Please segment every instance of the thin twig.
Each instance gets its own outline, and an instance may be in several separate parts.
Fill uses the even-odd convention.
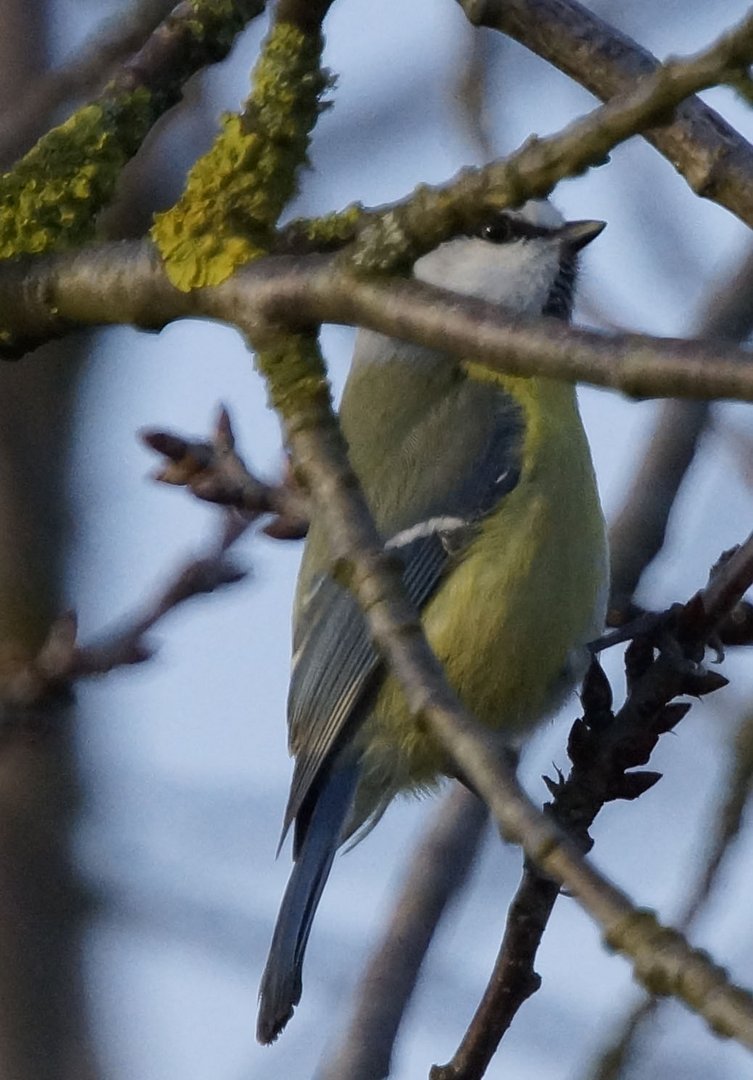
[[[670,703],[678,695],[708,693],[723,686],[726,680],[684,659],[698,651],[698,643],[713,636],[719,610],[718,597],[730,597],[733,581],[741,596],[753,575],[747,556],[753,548],[752,538],[729,572],[720,590],[711,584],[682,608],[673,609],[661,620],[648,624],[645,638],[637,638],[626,655],[629,694],[616,716],[611,709],[611,691],[601,669],[594,663],[583,688],[584,717],[573,726],[567,750],[573,764],[569,777],[547,781],[554,798],[548,812],[587,848],[590,844],[588,829],[607,801],[637,798],[657,782],[661,775],[639,768],[647,762],[661,734],[673,729],[688,711],[689,705]],[[502,943],[487,990],[452,1061],[431,1071],[431,1080],[480,1080],[520,1006],[540,985],[534,967],[536,953],[559,892],[559,884],[529,862],[510,909]],[[669,621],[675,629],[668,633]],[[686,650],[678,648],[682,639]]]
[[[169,463],[155,474],[155,479],[166,484],[188,487],[197,498],[226,507],[232,507],[254,520],[261,516],[273,516],[262,530],[275,539],[302,539],[308,530],[310,512],[307,498],[296,484],[290,472],[280,484],[270,485],[251,472],[235,451],[235,439],[228,410],[221,406],[214,432],[210,441],[189,440],[174,433],[152,430],[142,432],[142,439],[149,448],[164,456]]]
[[[28,711],[33,707],[69,695],[75,682],[81,678],[105,674],[119,667],[142,663],[152,657],[154,651],[147,639],[148,632],[171,611],[188,600],[242,580],[247,575],[229,557],[228,551],[250,526],[250,520],[231,510],[225,513],[221,535],[204,554],[189,561],[176,572],[151,601],[125,619],[115,628],[102,634],[87,645],[77,643],[77,619],[73,612],[65,613],[52,625],[46,641],[35,657],[5,655],[0,664],[0,703],[8,708]]]
[[[361,223],[353,251],[348,256],[359,269],[389,270],[413,260],[445,239],[449,230],[460,231],[479,224],[487,210],[518,204],[528,197],[549,195],[557,181],[567,175],[578,175],[590,167],[603,164],[610,151],[631,135],[670,118],[676,108],[687,96],[710,86],[731,81],[753,61],[753,13],[748,13],[737,25],[720,36],[710,47],[692,56],[668,60],[627,90],[549,138],[531,137],[510,157],[477,170],[467,169],[451,184],[438,188],[420,187],[411,199],[388,207],[366,224]],[[753,198],[739,211],[742,219],[753,226]]]

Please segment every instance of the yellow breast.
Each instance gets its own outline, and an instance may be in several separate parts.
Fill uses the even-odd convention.
[[[445,668],[449,681],[478,720],[515,741],[523,731],[547,717],[557,707],[583,667],[577,661],[586,656],[582,646],[598,634],[603,624],[607,584],[607,557],[604,525],[589,451],[572,386],[547,380],[505,378],[502,385],[521,404],[526,422],[520,482],[485,521],[475,539],[427,605],[422,619],[430,642]],[[446,766],[438,747],[408,714],[401,692],[392,678],[387,678],[360,736],[364,771],[357,798],[356,817],[363,822],[384,800],[385,792],[429,787]],[[479,368],[472,376],[488,378]]]

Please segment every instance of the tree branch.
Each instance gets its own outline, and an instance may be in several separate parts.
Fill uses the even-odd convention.
[[[690,705],[672,703],[677,696],[711,693],[727,682],[713,672],[705,672],[693,658],[703,654],[703,643],[713,636],[720,619],[728,613],[727,602],[734,606],[753,580],[753,535],[721,567],[708,586],[682,607],[670,610],[646,635],[635,639],[625,656],[629,695],[616,716],[611,710],[611,691],[599,666],[593,665],[583,689],[584,717],[573,726],[567,750],[573,764],[569,777],[547,782],[555,799],[547,808],[551,816],[586,848],[590,847],[589,828],[607,801],[637,798],[657,782],[661,775],[640,769],[649,759],[660,736],[673,728],[686,714]],[[479,1080],[521,1005],[540,985],[534,967],[536,953],[558,895],[560,885],[539,868],[529,862],[508,914],[504,937],[487,990],[451,1063],[433,1070],[430,1080]],[[651,987],[656,994],[667,993],[660,980]]]
[[[240,270],[220,286],[183,294],[169,283],[152,246],[144,241],[91,246],[75,252],[0,265],[0,306],[14,342],[3,350],[6,357],[82,325],[128,323],[155,330],[178,318],[201,315],[244,327],[252,340],[272,324],[298,328],[324,322],[363,326],[452,354],[471,356],[483,366],[516,375],[538,375],[608,387],[634,397],[668,396],[753,400],[753,364],[747,351],[726,346],[636,334],[603,335],[554,320],[507,315],[495,305],[413,281],[357,277],[340,267],[335,256],[265,257]]]
[[[387,207],[367,219],[359,218],[357,238],[348,258],[357,269],[387,271],[406,266],[453,234],[478,227],[490,210],[519,205],[528,198],[548,196],[560,179],[581,174],[590,166],[603,165],[612,149],[627,138],[671,116],[678,105],[691,94],[703,88],[731,81],[740,86],[753,56],[753,14],[749,14],[704,51],[682,59],[670,59],[622,93],[547,139],[533,136],[507,158],[478,169],[464,169],[454,181],[437,187],[421,185],[410,198]],[[741,219],[753,225],[753,200],[741,207]],[[750,179],[753,195],[753,170]]]
[[[633,595],[643,572],[663,547],[668,520],[679,488],[693,460],[710,413],[710,404],[669,401],[663,406],[647,448],[622,507],[611,527],[609,539],[611,580],[610,623],[614,624],[630,617],[633,606]],[[710,290],[711,299],[699,323],[698,335],[700,339],[718,342],[738,342],[746,340],[753,328],[753,251],[749,251],[727,280]]]
[[[501,31],[519,42],[570,76],[603,101],[629,91],[636,81],[656,73],[658,61],[634,41],[573,0],[458,0],[472,23]],[[690,98],[679,106],[672,117],[663,117],[664,123],[642,133],[684,177],[694,192],[723,206],[749,225],[753,226],[753,147],[712,109],[696,98]]]
[[[39,134],[53,112],[60,109],[61,104],[86,92],[94,92],[111,71],[113,65],[143,45],[145,39],[174,5],[173,0],[141,0],[141,2],[112,18],[106,20],[71,58],[55,69],[38,74],[11,110],[6,108],[0,116],[0,162],[9,163],[28,146],[29,141]]]
[[[171,611],[188,600],[242,580],[245,575],[228,556],[229,549],[246,530],[252,521],[234,512],[226,513],[221,535],[205,554],[189,561],[176,572],[151,602],[125,620],[118,628],[103,634],[88,645],[79,645],[77,641],[77,620],[73,613],[64,614],[51,626],[47,639],[36,656],[30,657],[18,654],[4,654],[0,662],[0,705],[25,711],[69,696],[73,683],[84,677],[106,674],[119,667],[141,663],[151,658],[153,651],[146,639],[148,632]]]
[[[157,431],[142,431],[142,439],[149,448],[164,456],[169,463],[156,474],[155,479],[168,484],[188,487],[197,498],[225,507],[232,507],[241,512],[250,520],[270,515],[273,519],[261,530],[275,539],[303,539],[308,529],[310,509],[306,496],[296,485],[291,475],[287,475],[281,483],[274,485],[267,484],[251,472],[235,451],[235,440],[228,411],[223,406],[211,441],[192,441],[172,433]]]

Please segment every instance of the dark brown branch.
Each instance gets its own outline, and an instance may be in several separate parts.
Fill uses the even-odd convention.
[[[725,973],[700,951],[692,949],[676,931],[662,927],[650,912],[636,910],[624,893],[597,872],[574,843],[526,797],[494,736],[477,725],[447,684],[441,666],[425,640],[418,612],[405,598],[398,568],[385,552],[348,458],[327,391],[323,365],[314,338],[279,335],[268,337],[258,362],[282,415],[286,438],[298,474],[310,493],[316,516],[327,534],[332,558],[362,608],[373,641],[402,689],[410,713],[425,724],[461,775],[466,776],[489,808],[503,836],[522,846],[525,853],[544,873],[562,883],[602,928],[609,947],[631,958],[637,978],[652,990],[677,996],[706,1019],[713,1028],[753,1048],[753,995],[731,984]],[[696,671],[694,664],[678,665],[676,650],[667,650],[682,692],[712,690],[715,677]],[[644,715],[669,677],[662,671],[652,673],[651,664],[642,685]],[[706,613],[698,600],[680,625],[689,649]],[[655,664],[669,667],[669,659],[661,652]],[[590,749],[591,741],[585,738],[580,746]],[[625,783],[619,797],[628,796]]]
[[[629,90],[637,80],[655,72],[659,63],[649,52],[574,0],[459,0],[470,20],[478,25],[494,28],[514,38],[580,83],[603,101]],[[670,121],[643,134],[685,178],[693,191],[722,205],[753,227],[753,147],[712,109],[696,98],[690,98],[677,108]]]
[[[275,539],[302,539],[307,533],[310,515],[308,501],[289,473],[281,483],[274,485],[267,484],[251,472],[235,451],[235,440],[228,411],[223,407],[220,411],[216,428],[211,441],[190,441],[173,433],[158,431],[144,431],[141,437],[148,447],[167,458],[169,464],[156,473],[155,479],[166,484],[188,487],[197,498],[240,511],[251,520],[271,515],[272,519],[262,530]]]
[[[539,987],[541,981],[534,968],[535,960],[544,930],[559,893],[559,883],[527,868],[509,907],[503,940],[486,990],[460,1045],[451,1062],[442,1066],[432,1066],[429,1080],[468,1080],[483,1077],[504,1035],[521,1006]]]
[[[682,606],[667,612],[643,638],[636,638],[626,654],[629,696],[617,714],[611,712],[611,691],[600,668],[594,663],[583,688],[584,717],[574,724],[567,749],[573,766],[567,779],[547,781],[554,798],[548,809],[552,817],[587,848],[591,846],[588,831],[598,813],[608,801],[636,798],[656,783],[660,774],[642,770],[661,735],[674,728],[691,706],[672,702],[677,696],[707,694],[726,684],[725,678],[701,668],[697,663],[705,642],[713,638],[719,621],[731,611],[753,581],[753,536],[722,563],[707,587]],[[559,892],[559,885],[535,866],[529,863],[510,909],[503,940],[487,990],[451,1063],[432,1069],[431,1080],[480,1080],[507,1029],[524,1001],[538,988],[539,981],[534,969],[536,953]]]

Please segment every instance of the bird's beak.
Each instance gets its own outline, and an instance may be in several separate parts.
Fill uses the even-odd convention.
[[[606,222],[597,220],[577,220],[566,222],[559,231],[559,237],[572,253],[579,252],[599,235],[606,226]]]

